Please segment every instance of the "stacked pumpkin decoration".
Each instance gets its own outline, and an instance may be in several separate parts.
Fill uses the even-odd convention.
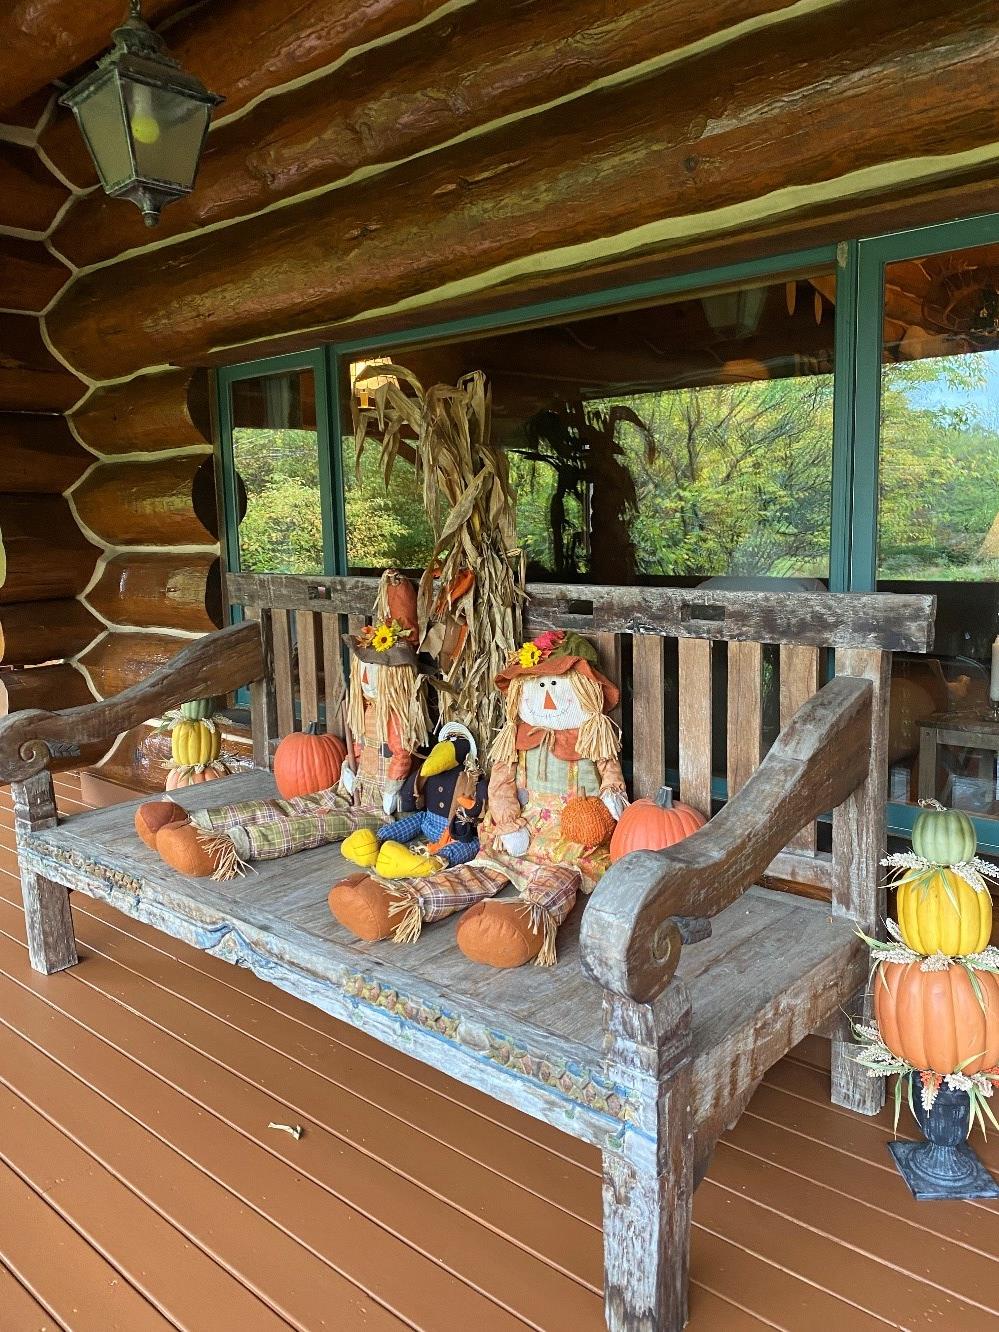
[[[273,768],[275,780],[281,798],[287,800],[329,789],[337,785],[346,755],[346,744],[342,738],[334,734],[320,733],[318,722],[311,722],[303,732],[292,732],[282,738],[275,752]]]
[[[171,737],[171,754],[165,786],[168,791],[216,779],[228,775],[228,769],[221,760],[221,732],[215,720],[216,699],[207,698],[186,702],[175,712],[168,714],[161,729],[169,729]]]
[[[660,787],[654,800],[638,799],[625,809],[617,823],[610,841],[610,859],[612,863],[631,852],[639,850],[661,850],[674,845],[702,827],[707,821],[701,813],[690,805],[674,800],[671,787]]]
[[[989,946],[992,923],[992,899],[983,875],[996,876],[996,868],[976,856],[975,829],[967,815],[927,800],[914,823],[911,852],[891,854],[882,862],[896,870],[898,923],[888,920],[888,941],[867,940],[871,950],[874,1025],[855,1029],[865,1048],[858,1057],[873,1076],[896,1074],[896,1123],[903,1083],[908,1082],[910,1106],[933,1143],[931,1112],[936,1101],[967,1095],[967,1133],[977,1118],[984,1130],[986,1117],[999,1127],[988,1103],[999,1082],[999,950]],[[916,1196],[986,1196],[981,1194],[920,1194],[898,1148],[894,1154]],[[914,1091],[920,1095],[918,1111],[912,1101]]]

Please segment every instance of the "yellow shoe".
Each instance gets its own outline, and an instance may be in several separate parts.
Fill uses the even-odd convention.
[[[426,876],[438,872],[443,866],[443,861],[438,857],[415,851],[400,843],[393,841],[386,841],[381,845],[375,865],[375,873],[380,877],[390,879]]]
[[[379,849],[380,845],[373,829],[369,828],[360,828],[351,833],[341,844],[341,853],[345,858],[362,867],[367,868],[374,866],[379,856]]]

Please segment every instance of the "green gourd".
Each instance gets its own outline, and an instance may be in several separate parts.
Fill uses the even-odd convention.
[[[975,855],[977,844],[974,826],[969,816],[960,810],[947,809],[935,802],[923,802],[923,808],[915,820],[912,833],[912,845],[914,853],[934,865],[948,866],[970,861]]]
[[[206,720],[212,717],[217,709],[217,700],[213,698],[205,698],[182,703],[179,710],[183,718],[189,720]]]

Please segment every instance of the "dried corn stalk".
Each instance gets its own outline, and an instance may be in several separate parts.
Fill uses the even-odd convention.
[[[456,386],[440,384],[425,390],[415,376],[403,367],[382,362],[360,369],[354,384],[375,383],[370,407],[352,403],[357,466],[369,441],[380,442],[380,462],[387,485],[399,454],[412,455],[436,543],[419,587],[418,614],[428,647],[440,648],[445,621],[465,637],[463,644],[443,676],[448,689],[441,692],[441,720],[460,720],[471,728],[484,755],[504,720],[502,701],[492,681],[522,640],[525,562],[517,546],[514,503],[505,453],[490,443],[490,391],[484,375],[478,371],[463,377]]]

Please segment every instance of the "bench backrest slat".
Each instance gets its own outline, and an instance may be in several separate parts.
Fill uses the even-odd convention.
[[[308,611],[295,611],[295,622],[301,726],[304,731],[309,724],[320,721],[319,692],[319,676],[317,666],[317,640],[319,627],[316,621],[321,618]]]
[[[727,724],[727,788],[730,799],[742,788],[758,767],[763,754],[763,643],[738,641],[729,643],[728,653]]]
[[[678,767],[681,800],[709,817],[711,812],[713,729],[712,687],[712,642],[706,639],[686,638],[678,640]]]
[[[785,643],[780,645],[779,662],[779,708],[780,724],[783,729],[804,703],[819,690],[821,679],[821,662],[822,650],[816,647]],[[789,848],[814,856],[817,842],[817,830],[814,821],[793,838]]]

